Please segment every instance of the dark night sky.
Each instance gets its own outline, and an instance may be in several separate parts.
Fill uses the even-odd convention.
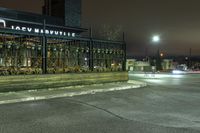
[[[189,48],[192,48],[192,55],[200,55],[200,7],[199,9],[200,1],[198,0],[118,0],[83,0],[83,13],[82,17],[83,27],[88,27],[86,26],[92,25],[95,27],[104,24],[118,25],[122,25],[124,30],[127,35],[126,37],[128,45],[128,55],[145,55],[145,49],[147,48],[149,54],[155,53],[156,49],[159,47],[165,55],[189,55]],[[0,0],[0,6],[5,7],[22,10],[40,13],[43,2],[43,0]],[[161,41],[158,47],[151,42],[151,36],[158,33],[161,37]]]

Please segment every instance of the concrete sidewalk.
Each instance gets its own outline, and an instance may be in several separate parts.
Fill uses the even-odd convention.
[[[43,90],[33,90],[16,92],[0,93],[0,104],[4,104],[21,102],[30,101],[40,100],[56,98],[65,97],[69,97],[76,96],[80,95],[93,94],[101,92],[105,92],[121,90],[125,90],[130,89],[143,87],[147,85],[146,83],[137,81],[129,80],[131,81],[125,82],[110,83],[102,84],[87,85],[81,86],[62,87],[60,88],[51,88]]]

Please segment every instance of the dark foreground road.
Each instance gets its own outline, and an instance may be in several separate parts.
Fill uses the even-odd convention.
[[[184,76],[156,76],[155,79],[140,79],[148,82],[149,86],[142,88],[104,93],[99,93],[92,95],[86,95],[69,98],[65,98],[46,100],[42,101],[21,103],[4,105],[0,105],[0,133],[200,133],[200,75],[186,75]],[[136,77],[130,76],[131,79]]]

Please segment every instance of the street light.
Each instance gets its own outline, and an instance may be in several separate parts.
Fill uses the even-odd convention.
[[[158,35],[154,35],[152,38],[152,42],[155,43],[159,43],[160,41],[160,36]],[[149,57],[147,57],[147,50],[146,52],[146,60],[149,60]],[[159,47],[158,50],[159,52]]]
[[[159,35],[155,35],[152,37],[152,41],[155,43],[158,43],[160,40],[160,36]]]
[[[161,63],[161,59],[163,56],[162,52],[161,54],[160,51],[159,47],[158,47],[156,61],[156,68],[157,70],[161,70],[162,68]],[[154,35],[152,38],[152,42],[156,44],[160,42],[160,36],[158,35]]]

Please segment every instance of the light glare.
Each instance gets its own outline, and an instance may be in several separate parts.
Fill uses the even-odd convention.
[[[186,72],[178,70],[173,70],[172,73],[175,74],[184,74]]]
[[[154,35],[152,39],[153,41],[154,42],[159,42],[160,40],[160,38],[157,34],[155,37]]]

